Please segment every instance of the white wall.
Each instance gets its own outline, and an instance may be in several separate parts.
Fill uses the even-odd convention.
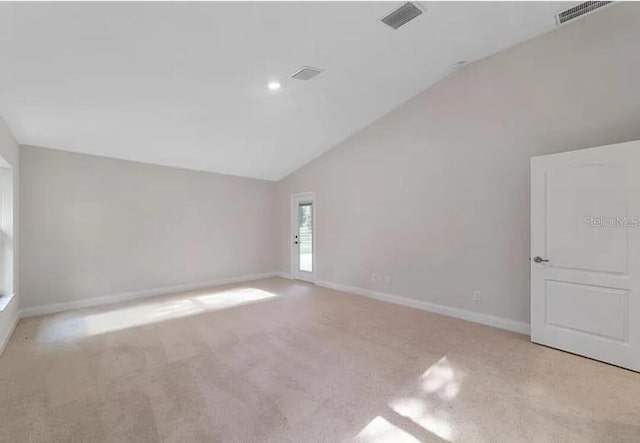
[[[18,200],[18,176],[19,146],[1,116],[0,118],[0,155],[4,161],[3,166],[7,164],[12,168],[13,186],[13,234],[7,232],[10,238],[4,238],[3,241],[11,245],[12,249],[12,257],[3,257],[3,266],[7,265],[7,260],[11,259],[13,263],[13,276],[2,283],[2,289],[6,298],[12,291],[15,295],[7,304],[4,300],[0,300],[0,355],[8,339],[17,320],[19,303],[18,288],[15,284],[18,280],[18,241],[18,212],[17,208]],[[6,184],[6,175],[3,173],[2,183]],[[8,226],[4,222],[3,226]]]
[[[278,224],[279,270],[289,273],[289,196],[292,192],[315,191],[317,195],[317,279],[489,314],[529,323],[529,160],[531,156],[636,139],[640,139],[640,52],[636,49],[640,38],[640,9],[635,4],[619,4],[506,51],[463,68],[280,182],[277,190],[280,220]],[[393,276],[393,284],[370,283],[371,272]],[[482,290],[485,300],[481,303],[472,301],[473,290]]]
[[[23,243],[20,258],[21,307],[27,308],[60,303],[83,301],[92,298],[183,285],[197,285],[224,279],[273,271],[273,207],[275,184],[271,182],[157,166],[27,146],[20,148],[21,221]]]

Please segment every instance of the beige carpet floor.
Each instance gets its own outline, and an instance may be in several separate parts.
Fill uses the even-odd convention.
[[[306,442],[324,441],[389,442],[517,442],[521,441],[640,442],[640,374],[530,343],[526,336],[278,278],[243,284],[22,320],[0,361],[0,440],[4,442],[145,442],[149,441]]]

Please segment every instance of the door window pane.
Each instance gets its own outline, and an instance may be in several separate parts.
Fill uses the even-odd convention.
[[[313,272],[313,228],[313,207],[311,203],[304,203],[298,205],[298,216],[299,254],[299,271]]]

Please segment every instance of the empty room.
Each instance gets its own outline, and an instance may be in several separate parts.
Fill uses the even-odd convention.
[[[50,2],[0,2],[0,442],[362,442],[640,442],[640,2],[303,2]]]

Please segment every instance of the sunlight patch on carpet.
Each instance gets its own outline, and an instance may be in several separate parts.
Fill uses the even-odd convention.
[[[274,298],[276,294],[260,289],[248,287],[242,287],[210,293],[189,295],[161,299],[157,301],[147,300],[124,307],[114,307],[110,309],[106,307],[86,309],[53,316],[43,323],[38,333],[38,341],[45,343],[57,343],[72,342],[85,337],[100,334],[147,325],[173,319],[182,318],[207,312],[222,310]]]
[[[362,443],[419,443],[420,441],[410,434],[394,425],[386,420],[382,416],[377,416],[355,437],[354,441]]]

